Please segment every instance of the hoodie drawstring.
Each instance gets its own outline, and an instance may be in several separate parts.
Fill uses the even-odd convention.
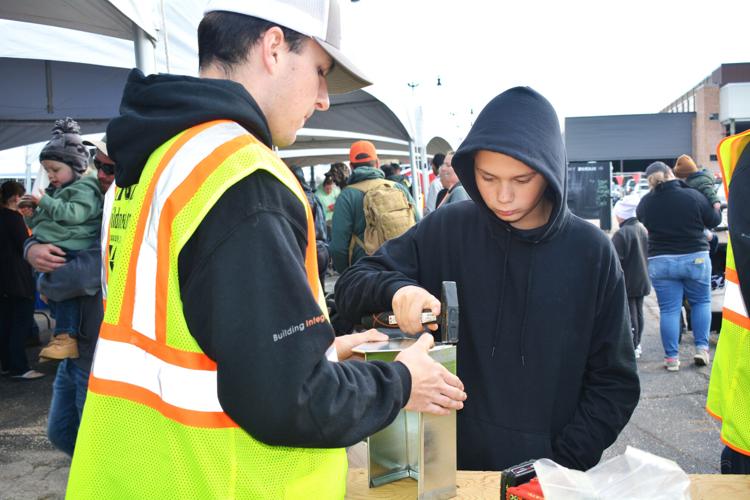
[[[525,356],[526,324],[528,314],[528,310],[530,306],[529,302],[534,265],[534,260],[536,245],[535,241],[531,248],[530,257],[528,277],[524,301],[524,310],[522,319],[519,343],[519,348],[522,365],[525,368]]]
[[[506,229],[507,233],[506,246],[506,251],[505,251],[501,284],[500,308],[499,309],[497,323],[493,336],[491,354],[491,358],[494,358],[497,339],[501,325],[504,305],[505,286],[505,282],[507,275],[507,268],[510,249],[510,243],[511,233],[509,229]]]

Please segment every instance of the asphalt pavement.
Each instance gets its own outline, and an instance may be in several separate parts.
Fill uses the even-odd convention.
[[[691,333],[684,336],[680,348],[681,370],[675,373],[667,372],[663,366],[663,353],[658,333],[658,309],[654,294],[646,299],[644,312],[646,324],[642,342],[643,354],[638,364],[642,390],[640,402],[631,420],[617,440],[604,454],[604,460],[623,453],[627,444],[675,461],[688,473],[714,474],[719,472],[719,456],[723,446],[719,439],[720,426],[704,409],[711,366],[699,368],[692,363],[693,350]],[[70,464],[69,458],[50,444],[46,437],[47,417],[56,363],[45,363],[34,367],[47,374],[43,379],[25,382],[13,381],[6,377],[0,377],[0,500],[51,499],[63,498]],[[29,359],[36,360],[39,346],[28,349]],[[711,354],[713,355],[717,336],[711,333]],[[42,330],[43,341],[49,336],[49,331]],[[47,327],[46,322],[41,321],[41,328]]]

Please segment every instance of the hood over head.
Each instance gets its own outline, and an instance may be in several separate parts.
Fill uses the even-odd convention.
[[[116,164],[115,176],[118,187],[125,187],[138,183],[142,171],[150,155],[161,145],[182,131],[205,122],[222,119],[235,121],[269,147],[273,144],[267,122],[259,106],[241,84],[229,80],[200,78],[164,74],[145,76],[139,69],[133,69],[129,75],[120,107],[120,116],[112,120],[107,127],[108,155]]]
[[[502,153],[522,162],[543,175],[549,184],[545,194],[554,204],[548,223],[539,230],[532,230],[534,242],[551,237],[561,227],[567,213],[566,202],[566,179],[567,161],[558,119],[555,111],[547,99],[529,87],[514,87],[502,93],[490,101],[480,113],[466,138],[453,157],[452,164],[462,184],[470,196],[492,220],[520,235],[527,232],[519,231],[497,217],[483,201],[476,184],[474,169],[475,154],[481,150]]]

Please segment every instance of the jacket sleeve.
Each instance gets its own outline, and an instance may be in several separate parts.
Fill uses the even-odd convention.
[[[24,252],[24,243],[29,237],[23,217],[19,213],[13,212],[10,217],[7,217],[6,220],[9,224],[8,232],[11,239],[11,245],[14,251],[17,255],[22,256]]]
[[[703,173],[705,174],[700,176],[700,183],[697,188],[708,200],[711,205],[720,201],[716,193],[715,185],[713,177],[707,173]]]
[[[728,209],[729,230],[736,269],[739,279],[741,291],[746,308],[750,311],[750,211],[747,207],[750,199],[750,148],[746,148],[736,166],[729,186]]]
[[[720,212],[714,209],[713,207],[705,197],[701,195],[700,198],[700,206],[701,214],[705,227],[709,228],[713,228],[721,223],[721,216]]]
[[[598,463],[604,450],[612,444],[629,420],[639,400],[640,386],[634,356],[623,276],[612,256],[608,263],[603,261],[603,269],[609,268],[596,304],[597,308],[586,369],[586,374],[581,391],[578,407],[572,419],[552,442],[553,460],[567,467],[585,470],[592,467]]]
[[[44,210],[49,217],[56,222],[63,222],[70,225],[77,224],[81,224],[91,219],[101,213],[102,207],[102,203],[101,196],[84,186],[75,189],[71,197],[67,200],[56,198],[46,195],[41,198],[37,210]]]
[[[628,248],[627,239],[623,236],[621,229],[612,235],[612,243],[617,253],[619,260],[622,262],[628,254]]]
[[[408,369],[400,363],[329,362],[324,355],[334,340],[333,330],[322,314],[307,283],[303,252],[306,242],[306,231],[302,221],[284,212],[298,202],[289,192],[287,199],[274,208],[263,208],[251,203],[221,206],[226,193],[212,209],[195,234],[189,263],[181,262],[181,293],[186,320],[190,331],[206,354],[216,362],[219,401],[228,415],[252,436],[270,445],[309,447],[338,447],[352,445],[391,422],[408,400],[411,381]]]
[[[337,281],[335,287],[335,299],[338,310],[343,316],[356,324],[363,316],[392,309],[392,297],[399,288],[409,285],[418,285],[419,274],[418,239],[421,232],[419,228],[425,223],[420,223],[399,237],[388,241],[373,255],[361,259],[343,273]]]
[[[341,193],[337,199],[332,220],[332,233],[329,248],[334,268],[337,272],[342,273],[346,270],[349,265],[349,247],[352,236],[354,233],[354,224],[355,218],[353,212],[350,193],[345,189]]]

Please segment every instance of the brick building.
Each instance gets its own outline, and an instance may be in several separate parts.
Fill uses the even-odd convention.
[[[723,137],[746,130],[750,128],[750,63],[723,64],[698,84],[663,109],[660,113],[635,115],[572,117],[565,119],[565,142],[570,162],[604,161],[612,163],[614,172],[642,172],[650,162],[660,160],[672,166],[679,155],[689,152],[698,164],[718,174],[719,168],[716,158],[716,146]]]

